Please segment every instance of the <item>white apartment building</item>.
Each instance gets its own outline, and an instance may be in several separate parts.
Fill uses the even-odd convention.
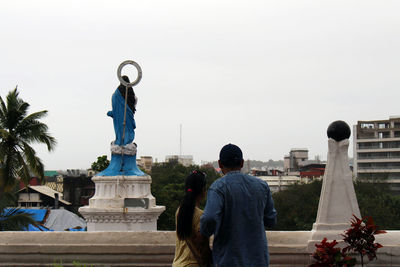
[[[312,181],[312,179],[304,178],[302,178],[298,176],[291,176],[283,175],[281,176],[255,176],[258,178],[266,182],[267,182],[272,193],[277,192],[284,190],[290,185],[298,183],[298,184],[303,183],[308,183]],[[320,179],[322,178],[318,178],[316,179]]]
[[[357,125],[353,125],[353,151],[354,162],[353,171],[355,176],[360,179],[383,179],[392,184],[400,184],[400,117],[391,117],[387,120],[363,121],[358,121]]]
[[[167,155],[165,159],[166,162],[176,161],[181,164],[187,167],[191,165],[193,165],[193,156],[191,155]]]

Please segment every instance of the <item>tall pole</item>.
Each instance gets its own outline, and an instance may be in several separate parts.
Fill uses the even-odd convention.
[[[182,124],[180,124],[180,154],[179,154],[181,158],[182,154]]]

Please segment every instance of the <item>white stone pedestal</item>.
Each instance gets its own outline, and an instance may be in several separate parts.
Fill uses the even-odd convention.
[[[96,176],[92,178],[95,184],[95,195],[89,201],[89,206],[80,207],[79,212],[83,215],[87,222],[87,231],[157,231],[157,220],[160,214],[165,210],[165,206],[157,206],[155,200],[150,191],[151,178],[148,174],[143,176]]]
[[[356,197],[352,179],[352,174],[349,167],[348,152],[349,140],[347,139],[338,142],[333,139],[328,139],[328,155],[319,204],[316,222],[314,223],[309,242],[309,251],[315,251],[314,243],[320,243],[325,236],[329,240],[337,240],[338,242],[343,239],[342,235],[346,229],[350,228],[350,221],[353,217],[353,214],[360,218],[360,213],[358,203]]]

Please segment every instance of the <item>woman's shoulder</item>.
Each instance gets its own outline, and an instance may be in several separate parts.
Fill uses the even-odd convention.
[[[201,213],[201,215],[204,211],[203,210],[196,206],[195,209],[196,214],[197,213]]]
[[[201,209],[197,207],[195,207],[194,211],[193,218],[200,220],[200,218],[202,215],[204,211]]]

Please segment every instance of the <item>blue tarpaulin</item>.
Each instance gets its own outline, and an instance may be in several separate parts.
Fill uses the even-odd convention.
[[[19,209],[24,213],[28,213],[32,214],[33,219],[38,222],[42,222],[44,219],[47,212],[47,210],[43,209]]]
[[[83,228],[79,229],[72,228],[69,228],[68,231],[87,231]]]
[[[57,210],[35,209],[19,209],[20,212],[27,213],[31,214],[33,219],[37,222],[37,226],[29,225],[27,229],[24,229],[24,231],[86,231],[86,222],[81,218],[75,214],[65,210]],[[13,209],[5,209],[5,213],[11,210]],[[44,222],[45,218],[46,217],[46,222]],[[48,218],[46,216],[48,212]],[[80,228],[82,229],[75,229]]]
[[[27,230],[24,231],[54,231],[49,229],[48,229],[40,225],[34,226],[30,224]]]
[[[27,213],[31,214],[32,218],[38,223],[43,221],[47,212],[47,210],[43,209],[19,209],[19,211],[23,213]],[[49,229],[39,224],[36,226],[30,224],[27,229],[24,229],[24,231],[54,231]],[[5,209],[5,212],[7,212],[11,210],[12,209]]]

